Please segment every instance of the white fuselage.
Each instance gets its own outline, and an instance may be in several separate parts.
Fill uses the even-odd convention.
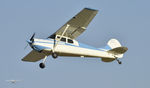
[[[67,42],[59,41],[55,49],[55,52],[58,53],[59,56],[67,56],[82,57],[91,57],[106,58],[115,58],[114,55],[107,52],[106,52],[107,50],[100,48],[102,49],[95,48],[91,46],[81,43],[79,43],[75,40],[73,40],[73,43],[69,43],[66,41]],[[37,51],[42,51],[42,50],[46,51],[50,51],[49,52],[50,55],[53,48],[54,43],[54,39],[34,39],[34,43],[32,45],[33,47],[32,48]]]

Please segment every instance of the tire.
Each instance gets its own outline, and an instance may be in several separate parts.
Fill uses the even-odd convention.
[[[117,63],[122,64],[122,62],[120,61]]]
[[[42,70],[43,69],[45,68],[45,64],[44,63],[40,63],[39,66]]]
[[[55,53],[52,53],[52,57],[55,59],[59,56]]]

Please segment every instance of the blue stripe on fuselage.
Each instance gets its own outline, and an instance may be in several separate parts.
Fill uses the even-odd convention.
[[[106,51],[102,49],[107,49],[105,48],[96,48],[82,43],[77,42],[79,43],[79,46],[69,43],[67,43],[60,41],[59,44],[62,45],[67,45],[75,47],[85,48],[90,49],[102,51]],[[42,43],[45,44],[43,43],[48,44],[53,44],[54,40],[52,39],[39,39],[42,40],[48,40],[46,41],[35,41],[35,43]],[[38,46],[40,49],[44,49],[49,48],[51,47],[47,47],[36,45],[38,49]],[[108,46],[108,48],[109,48],[109,47]]]
[[[79,47],[84,48],[86,48],[96,50],[101,50],[99,49],[94,47],[81,43],[79,43]]]
[[[34,49],[38,51],[40,51],[44,49],[52,49],[49,47],[47,47],[39,45],[33,45]]]

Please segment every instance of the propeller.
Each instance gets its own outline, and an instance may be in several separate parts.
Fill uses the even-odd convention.
[[[30,40],[33,44],[34,40],[35,32],[30,39]]]
[[[29,43],[30,46],[34,41],[34,39],[35,33],[31,36],[30,40],[26,41]],[[28,46],[28,44],[27,44],[24,49],[26,49]]]
[[[24,50],[28,47],[28,43],[24,48]]]

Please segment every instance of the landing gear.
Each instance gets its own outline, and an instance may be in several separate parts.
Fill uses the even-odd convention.
[[[46,58],[44,58],[42,63],[39,64],[39,67],[42,69],[46,68],[45,67],[45,63],[47,56],[44,57]]]
[[[55,53],[52,53],[52,57],[55,59],[59,56]]]
[[[45,68],[45,64],[44,63],[40,63],[39,65],[41,69],[44,69]]]
[[[122,64],[122,62],[115,56],[114,55],[116,62],[117,60],[118,64]]]
[[[122,64],[122,62],[117,59],[116,59],[118,63],[118,64]]]

